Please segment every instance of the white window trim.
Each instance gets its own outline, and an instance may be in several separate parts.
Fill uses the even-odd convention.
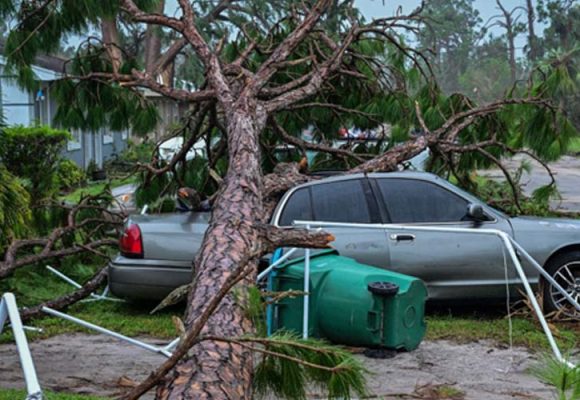
[[[74,130],[76,131],[71,131],[70,133],[72,137],[67,143],[67,151],[73,151],[78,150],[82,148],[81,141],[82,136],[82,132],[78,130]]]
[[[103,133],[102,136],[102,143],[105,144],[110,144],[114,143],[114,134],[113,132],[109,132],[107,133]]]

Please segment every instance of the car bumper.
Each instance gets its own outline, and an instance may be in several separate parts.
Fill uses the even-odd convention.
[[[192,279],[192,270],[191,263],[162,260],[154,260],[131,259],[120,256],[111,261],[108,267],[109,290],[117,297],[129,299],[148,300],[162,300],[173,290],[180,286],[190,283]]]

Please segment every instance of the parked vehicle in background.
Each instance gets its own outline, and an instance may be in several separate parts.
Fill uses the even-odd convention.
[[[498,300],[506,297],[506,281],[512,297],[518,297],[519,279],[498,238],[477,233],[479,229],[497,229],[513,237],[575,298],[580,298],[580,221],[572,220],[522,217],[511,218],[435,175],[415,172],[398,172],[335,176],[294,187],[284,195],[273,214],[271,223],[276,226],[290,226],[297,220],[344,223],[344,226],[323,228],[335,236],[334,247],[344,256],[351,257],[362,263],[421,278],[427,284],[430,300],[474,299],[479,300]],[[119,297],[161,299],[173,289],[191,280],[191,263],[203,239],[210,213],[189,212],[176,214],[131,216],[127,222],[126,231],[121,241],[121,253],[110,263],[109,274],[111,289]],[[568,305],[564,297],[549,285],[545,285],[544,300],[548,311]],[[430,232],[411,229],[422,226],[459,227],[473,229],[473,234]],[[540,279],[534,268],[523,261],[523,266],[531,284],[536,288]],[[408,227],[404,231],[396,229],[396,225]]]

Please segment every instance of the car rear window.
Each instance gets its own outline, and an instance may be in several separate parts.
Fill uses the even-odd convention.
[[[363,190],[362,183],[357,178],[351,180],[339,181],[316,185],[311,186],[313,206],[313,216],[316,221],[354,223],[371,223],[371,216],[366,197]]]
[[[307,187],[296,191],[290,196],[282,212],[279,223],[280,226],[291,226],[294,221],[299,220],[313,220],[311,202],[309,190]]]

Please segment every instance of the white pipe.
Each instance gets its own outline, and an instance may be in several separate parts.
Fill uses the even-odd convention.
[[[567,362],[563,358],[545,318],[534,293],[532,290],[528,280],[513,247],[507,234],[503,232],[499,232],[499,235],[508,251],[516,269],[521,279],[529,299],[537,315],[541,325],[548,340],[554,354],[557,359],[562,362]]]
[[[164,350],[169,352],[170,351],[177,346],[180,341],[180,336],[172,341],[163,348]]]
[[[309,291],[310,269],[310,258],[311,252],[310,248],[305,249],[304,274],[304,280],[303,313],[303,339],[307,339],[309,334]],[[310,225],[306,225],[306,229],[310,231]]]
[[[142,209],[140,213],[141,215],[145,215],[147,212],[149,207],[148,204],[145,204]]]
[[[315,225],[323,227],[359,227],[371,229],[395,230],[408,231],[442,232],[455,233],[479,234],[496,236],[503,242],[502,235],[506,235],[511,243],[512,241],[521,253],[529,260],[533,260],[529,253],[518,244],[508,235],[502,231],[494,229],[481,229],[457,228],[422,226],[405,226],[389,224],[358,224],[331,222],[301,221],[295,221],[295,225]],[[548,280],[576,309],[580,311],[580,304],[565,291],[554,279]],[[531,264],[542,276],[546,277],[547,273],[535,260]]]
[[[291,248],[287,253],[282,256],[275,262],[268,267],[258,275],[257,280],[258,282],[262,279],[272,271],[275,267],[279,265],[283,262],[287,260],[290,256],[298,250],[298,248]]]
[[[73,286],[78,289],[82,289],[82,285],[72,279],[61,272],[46,264],[46,268],[57,276]],[[119,302],[126,302],[122,299],[112,298],[107,296],[109,289],[108,285],[103,292],[103,294],[99,295],[95,293],[90,293],[90,296],[94,299],[88,300],[83,300],[83,302],[95,301],[100,300],[105,300]]]
[[[85,327],[116,338],[127,342],[153,352],[162,354],[167,357],[171,357],[171,353],[166,350],[162,348],[145,343],[136,339],[128,337],[119,333],[110,330],[66,314],[47,307],[42,307],[42,311],[46,313],[72,322]]]
[[[9,317],[17,348],[21,365],[24,374],[28,396],[27,398],[33,398],[42,399],[42,392],[38,380],[30,351],[14,295],[11,293],[5,293],[0,302],[0,332],[5,321]]]
[[[544,270],[534,258],[529,255],[523,247],[516,242],[513,238],[509,237],[510,241],[523,256],[531,263],[550,284],[560,291],[569,302],[572,303],[577,310],[580,311],[580,305],[569,293],[564,290],[561,286],[548,272]]]
[[[502,231],[491,229],[481,229],[451,228],[416,226],[412,227],[386,224],[355,224],[326,222],[304,221],[294,221],[298,225],[306,225],[308,228],[312,223],[318,226],[335,227],[350,227],[354,226],[378,229],[391,229],[407,231],[446,232],[465,233],[472,234],[477,233],[497,236],[502,242],[507,249],[529,298],[555,356],[559,361],[568,365],[572,366],[572,364],[563,358],[541,309],[532,290],[528,280],[515,252],[512,242],[516,242],[509,235]],[[566,291],[556,282],[552,280],[556,288],[565,295],[578,310],[580,310],[578,303],[568,295]],[[521,246],[516,244],[518,248],[527,259],[533,259]],[[536,261],[531,264],[541,273],[543,270]]]
[[[0,297],[0,334],[2,333],[5,323],[8,317],[8,311],[4,301],[3,297]]]
[[[48,265],[46,265],[46,267],[49,271],[53,273],[65,281],[78,289],[82,289],[82,285],[81,285],[75,281],[59,271]]]

